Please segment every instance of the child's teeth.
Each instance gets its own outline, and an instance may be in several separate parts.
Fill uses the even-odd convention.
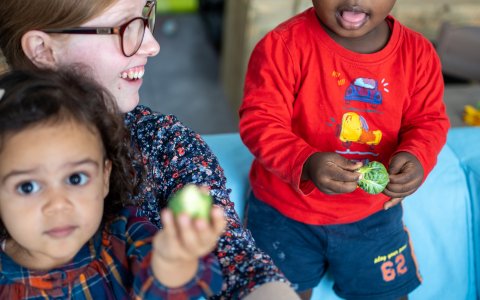
[[[128,73],[124,72],[122,73],[121,74],[121,78],[126,79],[127,78],[127,74]]]

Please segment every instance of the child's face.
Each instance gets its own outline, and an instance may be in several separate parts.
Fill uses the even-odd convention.
[[[50,269],[70,261],[84,244],[91,238],[98,229],[103,215],[104,199],[108,192],[111,163],[104,159],[103,145],[98,133],[74,122],[67,121],[56,124],[43,124],[24,130],[5,139],[0,154],[0,217],[11,237],[7,242],[6,251],[18,264],[34,269]]]
[[[344,0],[312,0],[317,15],[320,21],[337,36],[344,38],[357,38],[362,37],[369,33],[383,23],[395,4],[396,0],[358,0],[354,1]]]

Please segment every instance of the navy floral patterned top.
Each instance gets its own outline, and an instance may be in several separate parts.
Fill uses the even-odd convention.
[[[215,251],[221,265],[224,281],[221,294],[214,299],[234,299],[243,297],[256,287],[266,282],[279,281],[288,282],[284,276],[273,263],[270,257],[257,248],[249,231],[243,227],[234,208],[234,204],[229,199],[229,192],[226,188],[226,179],[216,157],[199,135],[185,126],[174,116],[155,113],[145,106],[139,106],[125,115],[125,123],[130,132],[131,138],[131,144],[135,152],[137,163],[135,167],[137,172],[143,172],[143,180],[140,184],[137,193],[132,197],[140,204],[141,212],[160,228],[162,227],[160,217],[158,212],[166,206],[169,196],[188,183],[208,186],[216,204],[224,208],[227,220],[227,229],[221,238]]]

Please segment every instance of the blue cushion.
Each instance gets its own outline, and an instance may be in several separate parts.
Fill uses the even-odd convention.
[[[410,233],[423,281],[422,285],[409,295],[409,299],[475,299],[475,287],[473,269],[473,249],[471,241],[471,225],[472,219],[469,193],[467,187],[467,180],[460,165],[460,161],[451,148],[447,144],[439,155],[437,164],[427,179],[417,192],[406,198],[403,203],[405,209],[404,220]]]
[[[465,174],[468,185],[468,190],[470,198],[472,218],[470,226],[472,230],[471,235],[471,241],[473,241],[474,252],[474,265],[470,266],[471,268],[475,268],[475,277],[477,297],[476,299],[480,299],[480,259],[477,257],[480,256],[480,127],[465,127],[463,128],[455,128],[450,131],[448,141],[447,143],[456,154],[460,161],[461,166]]]

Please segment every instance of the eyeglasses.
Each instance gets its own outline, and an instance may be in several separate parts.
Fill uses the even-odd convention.
[[[147,26],[153,35],[154,30],[156,13],[156,0],[149,0],[144,7],[142,15],[145,17],[137,17],[132,19],[120,26],[116,27],[78,27],[55,29],[44,29],[43,32],[61,34],[97,34],[106,35],[115,34],[120,35],[122,52],[127,57],[133,56],[140,49],[145,33],[145,29]]]

